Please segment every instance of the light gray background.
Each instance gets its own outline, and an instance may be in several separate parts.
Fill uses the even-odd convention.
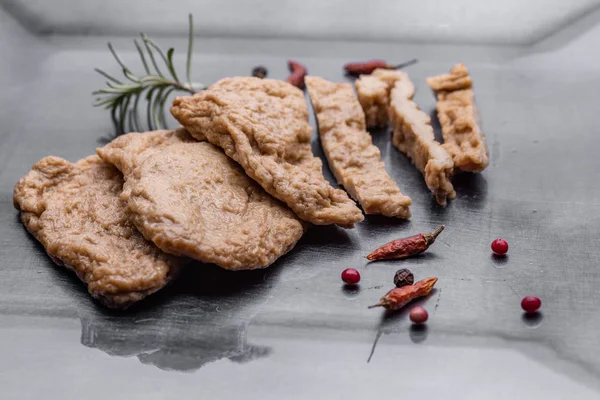
[[[329,0],[278,1],[270,0],[249,1],[245,0],[172,0],[168,1],[126,0],[79,1],[75,0],[3,0],[4,4],[20,19],[25,21],[29,30],[40,33],[85,34],[137,34],[140,30],[151,33],[174,34],[185,34],[185,25],[181,23],[183,13],[192,11],[198,23],[198,32],[205,36],[363,40],[477,43],[513,45],[533,44],[565,25],[573,22],[595,9],[600,3],[596,0],[511,0],[497,1],[462,0],[448,1],[424,0]]]

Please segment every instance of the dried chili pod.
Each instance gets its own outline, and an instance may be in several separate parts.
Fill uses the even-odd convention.
[[[365,62],[355,62],[349,63],[344,66],[346,73],[350,75],[357,76],[363,74],[367,75],[372,73],[376,69],[400,69],[414,64],[418,62],[417,58],[400,64],[392,65],[383,60],[375,59]]]
[[[300,89],[304,89],[305,85],[304,79],[307,74],[307,69],[303,64],[290,60],[288,62],[288,66],[291,73],[285,81],[299,88]]]
[[[365,257],[369,260],[402,259],[419,254],[427,250],[434,242],[438,235],[444,230],[445,226],[443,224],[433,232],[424,234],[421,233],[410,237],[398,239],[385,244]]]
[[[380,299],[378,303],[370,306],[367,308],[383,307],[388,310],[398,310],[413,300],[417,298],[426,296],[430,293],[438,279],[437,277],[432,277],[421,280],[413,285],[392,289]]]
[[[412,272],[411,272],[407,269],[399,269],[395,274],[394,279],[394,283],[396,287],[400,287],[408,285],[412,285],[414,282],[414,276]]]

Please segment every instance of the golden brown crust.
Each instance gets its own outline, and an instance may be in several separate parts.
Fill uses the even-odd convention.
[[[197,142],[183,129],[172,131],[159,131],[143,133],[131,133],[118,138],[106,146],[97,150],[103,159],[114,164],[124,172],[125,180],[122,197],[127,203],[127,211],[140,232],[165,252],[190,257],[204,262],[213,263],[230,270],[254,269],[267,267],[282,255],[291,250],[304,233],[304,225],[289,208],[269,195],[255,182],[249,178],[239,166],[218,148],[207,142]]]
[[[14,192],[14,206],[20,210],[22,220],[28,231],[40,241],[53,261],[74,271],[81,280],[86,283],[90,294],[109,307],[124,308],[165,286],[178,270],[182,260],[166,255],[140,235],[127,217],[124,203],[119,197],[123,182],[121,174],[112,166],[104,162],[98,156],[91,156],[74,163],[55,157],[47,157],[36,163],[30,172],[16,184]]]
[[[415,89],[405,72],[385,69],[376,69],[371,75],[362,75],[356,80],[355,85],[358,98],[366,117],[366,122],[368,127],[385,127],[388,121],[388,108],[390,101],[390,93],[396,82],[403,81],[403,88],[406,89],[406,97],[413,98]]]
[[[357,96],[366,118],[366,123],[368,127],[383,127],[387,124],[388,118],[387,108],[389,103],[389,98],[388,85],[378,78],[370,75],[361,75],[355,82]]]
[[[447,205],[447,200],[455,198],[456,194],[450,180],[453,174],[453,162],[451,157],[448,153],[434,138],[434,133],[430,121],[430,117],[420,109],[415,102],[406,97],[406,91],[399,82],[392,90],[389,111],[389,116],[393,132],[393,145],[410,158],[417,168],[423,173],[427,185],[439,204],[443,206]]]
[[[489,154],[486,143],[485,137],[479,126],[472,87],[472,82],[467,69],[463,64],[458,64],[451,69],[450,73],[427,79],[427,83],[437,93],[437,110],[444,139],[444,147],[452,156],[456,168],[463,171],[480,172],[489,165]]]
[[[401,193],[398,187],[388,174],[381,159],[379,150],[373,143],[370,135],[365,129],[365,116],[353,92],[351,85],[346,83],[336,84],[317,77],[307,76],[305,80],[317,117],[321,142],[331,169],[338,180],[352,197],[360,202],[366,214],[381,214],[392,217],[409,218],[411,199]]]
[[[256,181],[270,194],[286,203],[301,219],[318,225],[335,224],[345,227],[350,227],[364,219],[361,211],[345,192],[334,188],[323,178],[321,161],[312,154],[310,139],[312,131],[308,121],[308,109],[302,91],[282,81],[244,77],[225,78],[204,91],[191,97],[176,97],[171,110],[172,114],[194,136],[201,134],[206,135],[207,140],[223,149],[227,155],[239,163],[248,175]]]
[[[442,74],[437,76],[426,78],[426,82],[434,92],[460,90],[472,88],[472,82],[467,68],[464,64],[460,63],[451,68],[450,73],[446,74]]]

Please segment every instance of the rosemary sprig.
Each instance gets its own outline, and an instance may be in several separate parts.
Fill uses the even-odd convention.
[[[162,48],[143,33],[140,34],[143,46],[134,38],[134,44],[140,57],[145,73],[141,76],[136,76],[123,62],[109,41],[108,48],[121,68],[124,76],[130,82],[123,82],[98,68],[94,70],[107,79],[105,88],[92,92],[96,99],[94,106],[101,106],[110,111],[117,135],[133,131],[141,132],[145,129],[140,119],[139,112],[140,101],[144,96],[147,103],[147,129],[152,130],[166,128],[164,107],[170,94],[175,91],[179,91],[194,94],[207,87],[202,84],[194,84],[191,80],[191,62],[193,46],[193,17],[189,13],[189,30],[186,69],[186,83],[182,82],[177,75],[173,62],[174,48],[169,48],[166,54]],[[158,56],[163,62],[171,77],[165,76],[159,67],[157,61]]]

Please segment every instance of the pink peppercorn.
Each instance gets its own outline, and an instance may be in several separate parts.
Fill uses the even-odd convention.
[[[521,306],[524,311],[528,313],[533,313],[537,312],[540,308],[542,303],[540,299],[538,297],[534,296],[525,296],[521,302]]]
[[[356,269],[352,268],[347,268],[342,272],[341,277],[345,284],[350,285],[355,285],[359,283],[360,279],[360,274]]]
[[[410,312],[409,317],[412,322],[416,324],[420,324],[426,322],[428,318],[428,314],[427,310],[422,307],[418,306],[413,308]]]
[[[491,243],[491,248],[494,253],[498,255],[505,255],[508,251],[508,244],[506,240],[499,238],[495,240]]]

